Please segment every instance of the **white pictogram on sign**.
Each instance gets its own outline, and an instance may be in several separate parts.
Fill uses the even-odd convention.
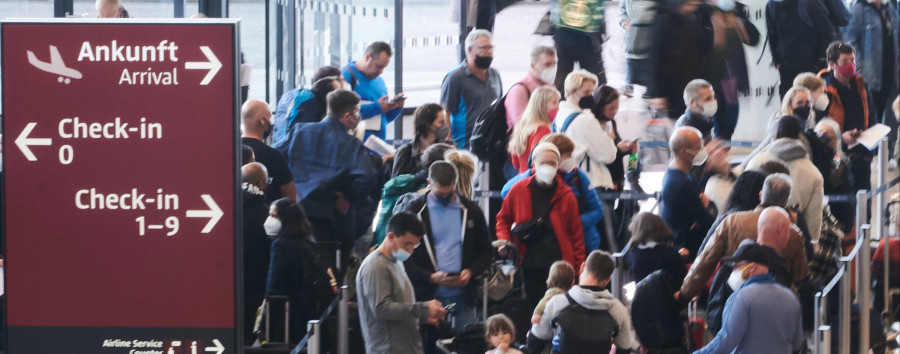
[[[81,72],[66,66],[56,46],[51,45],[49,46],[50,54],[50,62],[45,62],[38,59],[32,51],[27,51],[28,60],[31,65],[43,71],[58,75],[60,75],[57,82],[69,84],[72,78],[81,80],[82,76]]]

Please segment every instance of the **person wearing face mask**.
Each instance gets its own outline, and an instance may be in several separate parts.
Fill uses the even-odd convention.
[[[360,124],[360,99],[356,93],[344,90],[336,90],[327,96],[328,114],[321,122],[302,124],[289,135],[274,146],[287,160],[293,174],[299,201],[305,208],[319,240],[339,242],[345,262],[356,238],[362,234],[357,225],[370,226],[374,217],[374,207],[372,214],[356,212],[376,202],[382,187],[379,183],[381,166],[385,161],[368,151],[358,139],[348,133]]]
[[[719,108],[714,119],[716,137],[726,140],[730,140],[736,126],[739,113],[739,104],[738,97],[742,94],[750,94],[749,78],[743,45],[756,46],[760,38],[759,32],[749,19],[747,6],[735,0],[717,0],[711,8],[710,20],[713,31],[712,49],[710,55],[707,69],[709,73],[707,76],[715,89]]]
[[[264,299],[267,274],[268,270],[271,244],[271,238],[267,236],[264,225],[269,212],[269,204],[265,202],[264,192],[267,186],[267,174],[265,166],[257,162],[252,162],[241,167],[241,173],[243,232],[243,264],[245,343],[253,343],[257,337],[252,333],[256,316],[256,311]]]
[[[560,95],[553,86],[541,86],[534,91],[524,112],[522,120],[512,129],[507,149],[510,155],[511,163],[518,173],[523,172],[529,168],[531,153],[533,149],[543,137],[551,132],[552,121],[549,112],[558,110],[560,106]]]
[[[390,62],[392,51],[390,45],[384,42],[374,42],[367,47],[362,59],[355,61],[351,61],[345,66],[341,70],[344,81],[350,84],[351,90],[357,93],[363,101],[360,111],[363,120],[366,120],[366,130],[363,141],[370,135],[374,135],[383,140],[386,138],[386,126],[401,115],[405,100],[405,96],[399,92],[394,99],[389,100],[387,87],[381,75]]]
[[[823,166],[817,165],[824,180],[824,195],[842,195],[852,193],[852,176],[849,171],[850,162],[846,157],[841,147],[840,128],[834,120],[826,118],[820,121],[815,128],[815,132],[823,149],[819,153],[826,156],[831,156],[830,163]],[[829,201],[828,205],[833,215],[840,223],[845,234],[850,234],[855,223],[855,210],[852,204]]]
[[[403,211],[417,215],[424,225],[425,231],[421,246],[416,248],[404,265],[415,292],[415,298],[419,301],[435,299],[444,304],[457,304],[450,312],[454,328],[460,331],[467,325],[476,321],[477,278],[486,270],[491,261],[492,247],[489,233],[483,212],[475,203],[456,192],[458,174],[454,165],[446,161],[437,161],[429,169],[429,190],[407,205]],[[424,338],[426,343],[433,343],[436,338]]]
[[[810,93],[810,101],[812,105],[813,112],[816,123],[827,117],[827,112],[831,99],[825,89],[825,81],[811,72],[805,72],[798,75],[793,82],[793,86],[806,88]]]
[[[766,136],[752,152],[741,162],[745,170],[750,161],[759,154],[766,151],[774,140],[777,133],[778,126],[778,122],[782,116],[794,116],[800,119],[803,123],[802,130],[807,133],[806,127],[814,127],[815,115],[810,104],[810,93],[806,88],[796,86],[787,91],[782,102],[781,110],[774,115],[768,123]],[[799,139],[803,146],[812,159],[813,156],[813,149],[811,143],[805,134],[800,134]]]
[[[355,280],[356,284],[360,322],[367,353],[381,354],[400,353],[422,354],[424,350],[421,337],[415,334],[421,325],[437,325],[439,320],[445,317],[447,312],[439,300],[417,301],[412,284],[405,270],[404,264],[420,245],[426,229],[416,215],[404,211],[393,216],[389,222],[387,236],[384,242],[362,261]]]
[[[502,96],[502,84],[498,70],[491,67],[493,59],[493,52],[492,35],[488,30],[477,29],[470,32],[465,40],[466,52],[466,60],[444,77],[441,87],[440,98],[440,103],[445,106],[450,113],[453,140],[459,148],[466,148],[474,127],[476,118],[497,99]]]
[[[257,100],[250,100],[243,104],[241,110],[242,136],[241,143],[252,148],[256,160],[266,166],[269,174],[273,180],[265,191],[266,201],[271,202],[283,197],[297,200],[297,191],[294,185],[292,172],[284,158],[277,150],[269,146],[264,142],[273,130],[272,115],[267,103]]]
[[[565,86],[566,100],[560,104],[558,118],[553,123],[555,131],[564,133],[575,142],[576,150],[574,156],[583,157],[578,166],[590,176],[591,188],[603,188],[609,190],[615,189],[615,185],[607,165],[616,159],[617,149],[614,139],[616,135],[608,123],[604,124],[595,117],[591,110],[595,104],[592,93],[598,86],[598,78],[593,74],[584,70],[578,70],[571,73],[566,77]]]
[[[723,319],[724,325],[711,342],[699,350],[694,354],[719,353],[788,353],[799,352],[802,348],[805,338],[803,330],[800,304],[795,294],[788,288],[776,282],[775,277],[770,274],[770,268],[776,260],[777,256],[771,248],[753,243],[748,243],[740,247],[733,256],[722,258],[723,263],[729,264],[734,270],[728,280],[728,285],[736,291],[727,301]]]
[[[590,180],[587,174],[578,167],[578,158],[572,155],[575,149],[575,143],[563,133],[552,133],[541,139],[540,143],[549,142],[556,146],[561,155],[558,171],[563,177],[565,184],[569,186],[577,200],[584,233],[584,241],[586,253],[601,248],[601,236],[596,226],[604,220],[604,208],[598,196],[590,186]],[[501,191],[501,197],[505,198],[513,186],[518,182],[534,174],[534,169],[528,169],[508,181]]]
[[[496,232],[498,239],[515,242],[521,255],[526,297],[531,303],[537,303],[543,296],[546,291],[546,281],[550,267],[556,260],[565,260],[578,269],[585,258],[584,236],[576,197],[565,184],[559,172],[560,153],[556,146],[550,143],[540,143],[532,150],[534,174],[514,184],[504,200],[500,212],[497,216]]]
[[[842,42],[833,42],[826,51],[826,55],[829,67],[818,74],[826,81],[826,90],[832,100],[826,115],[836,121],[841,128],[841,139],[844,151],[849,159],[854,182],[853,190],[871,190],[871,163],[873,159],[874,152],[857,143],[857,138],[861,132],[877,123],[873,97],[870,95],[863,77],[857,74],[855,61],[856,51],[852,45]]]
[[[685,86],[683,94],[683,99],[687,108],[685,112],[675,123],[676,128],[683,127],[692,127],[698,130],[701,134],[704,143],[709,143],[713,137],[712,133],[715,123],[712,117],[718,112],[718,104],[713,86],[708,81],[701,79],[694,79]]]
[[[810,159],[810,155],[799,139],[803,125],[796,116],[781,116],[777,122],[777,130],[775,139],[763,152],[752,158],[747,165],[748,169],[757,169],[763,164],[769,161],[781,161],[789,168],[790,174],[794,187],[791,194],[790,206],[795,206],[802,215],[809,230],[809,235],[812,240],[818,240],[822,223],[822,210],[824,194],[823,184],[824,180],[822,175]]]
[[[694,159],[703,148],[701,133],[692,127],[680,127],[675,130],[669,142],[669,148],[673,157],[663,177],[663,183],[660,193],[660,215],[675,234],[675,247],[683,257],[692,260],[696,257],[699,247],[715,218],[707,209],[709,201],[700,190],[689,173],[693,164]]]
[[[595,75],[599,78],[598,84],[606,84],[606,79],[601,49],[605,32],[604,1],[600,0],[560,0],[553,2],[550,11],[550,20],[552,24],[552,36],[558,57],[558,67],[554,84],[558,90],[563,91],[565,80],[574,68],[576,61],[581,68]]]
[[[531,63],[528,73],[517,83],[510,87],[506,95],[505,104],[507,119],[507,127],[511,131],[516,124],[521,120],[531,94],[540,86],[547,85],[553,85],[556,75],[557,67],[556,52],[552,47],[540,45],[533,48],[531,52]],[[556,112],[551,112],[551,121],[555,118]]]
[[[422,169],[421,160],[422,153],[432,144],[448,142],[450,138],[450,124],[443,106],[433,103],[428,103],[418,107],[414,113],[414,127],[415,135],[413,141],[400,147],[395,154],[393,166],[391,174],[392,178],[402,174],[412,174],[417,172]]]
[[[306,333],[306,322],[321,315],[320,311],[329,305],[326,303],[315,303],[319,301],[331,301],[327,299],[319,299],[314,296],[316,289],[310,288],[311,284],[307,279],[317,279],[321,276],[328,278],[329,284],[319,284],[323,286],[330,286],[333,294],[337,284],[330,270],[321,268],[314,260],[320,252],[313,240],[312,227],[307,219],[304,209],[293,200],[283,198],[273,202],[263,226],[267,235],[272,238],[269,269],[265,287],[266,296],[288,296],[290,303],[290,341],[296,344]],[[323,272],[323,274],[314,274],[310,272]],[[272,333],[279,333],[273,330]]]

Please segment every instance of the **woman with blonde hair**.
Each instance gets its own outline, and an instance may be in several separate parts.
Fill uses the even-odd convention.
[[[508,148],[513,166],[520,173],[526,171],[529,167],[528,161],[533,148],[543,137],[551,132],[551,112],[555,112],[559,108],[560,94],[553,86],[540,86],[532,93],[521,119],[513,128]]]
[[[473,194],[474,182],[473,178],[475,171],[475,167],[478,161],[476,156],[469,152],[464,150],[450,150],[445,153],[444,158],[447,161],[451,163],[456,167],[458,175],[456,186],[456,192],[470,200],[473,198]]]
[[[806,87],[800,86],[793,86],[786,92],[782,101],[781,110],[774,115],[770,120],[767,127],[767,133],[763,140],[742,163],[745,170],[750,161],[758,154],[767,150],[769,146],[775,139],[777,128],[777,122],[781,116],[790,115],[797,117],[804,123],[803,129],[811,129],[816,125],[815,113],[812,109],[812,95]],[[802,131],[799,138],[806,152],[812,157],[813,151],[810,142]]]

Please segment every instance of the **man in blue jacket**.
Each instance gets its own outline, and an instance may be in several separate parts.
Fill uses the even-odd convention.
[[[769,267],[777,262],[778,255],[770,248],[747,241],[739,247],[733,256],[721,258],[723,262],[733,264],[734,270],[727,284],[736,291],[727,301],[723,315],[724,323],[723,327],[710,344],[693,353],[797,353],[802,347],[804,339],[800,306],[798,299],[790,289],[776,282],[775,277],[769,273]]]
[[[372,203],[371,196],[379,191],[378,180],[380,164],[384,162],[366,150],[362,143],[347,132],[356,128],[360,121],[360,100],[357,94],[344,90],[337,90],[327,96],[328,114],[321,122],[303,124],[275,146],[285,157],[293,174],[299,201],[303,206],[314,229],[314,234],[319,241],[339,241],[344,256],[348,255],[356,236],[357,224],[371,225],[371,216],[357,216],[353,205]]]
[[[363,102],[360,111],[362,119],[366,121],[366,130],[364,140],[370,135],[375,135],[381,139],[385,139],[386,126],[400,116],[405,102],[405,96],[399,94],[392,100],[388,100],[388,92],[385,82],[380,76],[389,64],[392,53],[391,47],[386,42],[374,42],[366,48],[363,58],[358,61],[350,61],[346,66],[342,67],[341,71],[345,81],[349,82],[354,92],[358,94]]]

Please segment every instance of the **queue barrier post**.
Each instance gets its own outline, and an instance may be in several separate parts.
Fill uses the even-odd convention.
[[[338,354],[349,354],[349,304],[350,296],[349,285],[343,285],[339,290],[338,294],[341,298],[338,307],[338,342],[337,344]]]
[[[887,198],[885,198],[886,191],[881,189],[887,182],[887,176],[889,161],[889,145],[888,138],[886,137],[879,142],[878,162],[877,167],[878,168],[877,181],[879,193],[875,194],[876,208],[874,209],[875,217],[873,223],[878,226],[875,228],[876,236],[879,241],[884,240],[884,255],[890,255],[889,235],[885,230],[885,213],[887,206]],[[884,257],[883,278],[883,300],[885,313],[890,314],[891,304],[892,300],[890,294],[890,257]]]
[[[307,343],[307,354],[321,354],[321,322],[317,319],[308,321],[308,332],[310,333],[309,340]]]

